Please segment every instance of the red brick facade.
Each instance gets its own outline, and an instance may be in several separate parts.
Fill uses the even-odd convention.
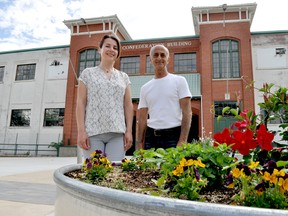
[[[170,60],[168,68],[169,73],[174,71],[174,53],[187,53],[195,52],[197,57],[196,63],[197,67],[196,71],[192,71],[192,73],[199,73],[201,77],[201,98],[193,99],[191,108],[194,116],[198,117],[198,136],[202,137],[203,127],[206,132],[214,132],[214,116],[211,112],[211,108],[215,101],[224,101],[227,88],[227,80],[220,79],[218,80],[212,78],[212,42],[222,39],[231,39],[237,41],[239,45],[240,73],[242,77],[249,82],[253,80],[252,63],[251,42],[250,25],[249,21],[239,21],[239,19],[246,19],[247,13],[231,11],[225,12],[225,22],[223,18],[224,13],[217,12],[213,13],[210,11],[209,15],[202,12],[202,21],[211,21],[204,24],[198,23],[199,35],[190,37],[168,38],[144,40],[139,40],[135,41],[131,40],[125,41],[125,36],[119,31],[113,31],[122,40],[122,57],[131,56],[140,56],[140,67],[139,76],[145,75],[146,67],[146,57],[149,53],[150,47],[154,44],[161,43],[168,47],[170,54]],[[71,63],[68,72],[64,129],[64,143],[73,145],[77,145],[77,129],[76,125],[75,112],[77,92],[77,84],[74,73],[73,66],[77,74],[78,68],[78,59],[80,51],[90,48],[97,48],[100,40],[105,32],[100,32],[103,28],[103,24],[89,24],[89,30],[94,33],[90,35],[86,34],[71,35],[70,52]],[[249,83],[244,83],[242,79],[233,79],[228,81],[228,86],[230,94],[230,100],[237,100],[235,92],[241,92],[242,109],[254,109],[254,103],[253,92],[244,87]],[[80,25],[79,32],[85,32],[87,29],[85,25]],[[134,112],[137,119],[137,104],[134,104]],[[114,66],[120,70],[120,60]],[[77,31],[76,27],[73,27],[73,31]]]

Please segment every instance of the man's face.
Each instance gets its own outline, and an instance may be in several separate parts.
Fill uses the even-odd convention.
[[[168,62],[168,54],[164,48],[162,47],[156,47],[153,52],[152,56],[150,56],[151,61],[156,71],[162,70],[167,66]]]

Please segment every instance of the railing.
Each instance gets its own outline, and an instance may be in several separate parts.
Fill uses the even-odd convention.
[[[49,147],[50,144],[1,144],[0,142],[0,156],[46,156],[55,156],[59,157],[59,148]],[[49,153],[48,152],[52,154],[46,154],[44,153]]]

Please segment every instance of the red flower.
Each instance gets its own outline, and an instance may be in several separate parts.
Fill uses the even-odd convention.
[[[219,132],[214,135],[214,146],[218,146],[220,144],[226,143],[227,145],[234,144],[235,142],[233,138],[231,136],[228,128],[224,128],[222,132],[223,133]]]
[[[232,146],[233,151],[234,150],[238,150],[242,155],[248,155],[250,149],[253,149],[257,147],[257,142],[253,137],[253,132],[249,129],[245,130],[247,131],[242,132],[237,130],[232,133],[233,136],[235,141],[235,145]]]
[[[258,142],[258,143],[261,147],[263,149],[269,151],[273,149],[272,143],[271,145],[273,138],[274,140],[274,134],[270,133],[272,132],[267,132],[266,129],[265,125],[263,124],[262,123],[257,131],[256,135]]]
[[[237,130],[243,130],[247,128],[247,121],[243,120],[244,121],[238,121],[232,124],[236,127],[237,128],[239,129]]]

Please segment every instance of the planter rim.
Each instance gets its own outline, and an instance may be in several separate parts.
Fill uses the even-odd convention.
[[[81,169],[82,164],[74,164],[70,165],[67,165],[54,171],[54,180],[57,186],[58,187],[74,196],[93,204],[93,202],[101,202],[105,205],[110,202],[116,202],[124,204],[123,206],[136,206],[137,208],[150,209],[163,212],[164,211],[172,215],[219,216],[241,216],[245,215],[254,216],[272,216],[270,215],[284,216],[288,216],[288,211],[284,210],[261,208],[238,206],[234,206],[222,204],[209,203],[176,199],[171,198],[159,197],[137,193],[124,191],[110,188],[103,187],[82,182],[66,176],[64,174],[72,171]]]

